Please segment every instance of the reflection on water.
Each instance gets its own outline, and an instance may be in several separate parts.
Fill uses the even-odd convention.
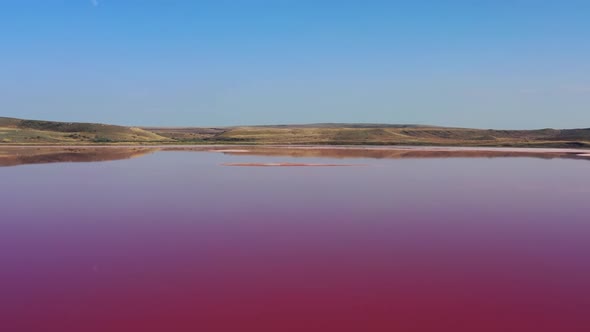
[[[367,151],[332,149],[278,149],[238,147],[164,148],[187,151],[157,153],[110,163],[74,163],[0,168],[0,332],[168,332],[284,332],[409,332],[590,332],[590,246],[589,163],[567,159],[503,158],[387,159],[393,156],[407,156],[407,151]],[[98,160],[133,157],[155,151],[150,148],[97,149],[60,151],[20,153],[41,161],[80,161],[79,155]],[[371,167],[219,167],[225,163],[271,163],[288,158],[292,154],[306,154],[297,163],[366,164]],[[326,159],[326,153],[340,156],[352,153],[351,158]],[[200,150],[219,151],[214,153],[193,153]]]
[[[229,155],[304,158],[330,158],[334,159],[355,158],[388,159],[419,158],[491,158],[514,157],[526,157],[548,159],[558,158],[581,159],[590,159],[590,155],[583,150],[561,149],[529,149],[507,148],[467,148],[423,147],[341,147],[317,146],[313,147],[297,146],[172,146],[142,146],[66,147],[50,147],[0,146],[0,166],[14,166],[18,165],[69,162],[86,162],[109,161],[139,157],[159,151],[216,152]],[[248,166],[253,163],[243,163]],[[301,166],[309,166],[308,163]]]
[[[13,166],[31,164],[38,164],[68,162],[94,162],[118,160],[133,158],[143,156],[157,151],[158,149],[146,147],[0,147],[0,166]]]
[[[353,147],[275,147],[254,147],[249,149],[223,152],[227,154],[238,155],[267,156],[279,156],[313,158],[362,158],[385,159],[420,158],[489,158],[512,157],[530,157],[547,159],[560,158],[574,158],[585,159],[581,151],[564,149],[528,149],[508,148],[504,149],[498,148],[451,148],[429,147],[365,147],[361,148]]]

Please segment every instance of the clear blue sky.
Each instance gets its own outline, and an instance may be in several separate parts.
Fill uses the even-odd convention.
[[[2,0],[0,4],[0,115],[25,118],[113,123],[127,125],[205,126],[220,125],[335,122],[413,123],[488,128],[590,127],[590,1],[546,0],[416,1],[276,0],[196,0],[192,1],[156,0]]]

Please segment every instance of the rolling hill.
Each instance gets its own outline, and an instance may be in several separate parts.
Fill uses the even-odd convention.
[[[111,125],[87,123],[73,123],[17,119],[0,117],[0,143],[29,144],[68,144],[91,143],[145,142],[167,142],[172,140],[149,131],[140,128]]]
[[[570,129],[562,130],[552,129],[530,130],[496,130],[453,128],[412,125],[354,124],[317,124],[313,125],[248,126],[225,128],[143,128],[159,135],[184,143],[229,143],[252,144],[304,144],[347,145],[427,145],[450,146],[556,147],[590,148],[590,129]]]
[[[481,146],[590,148],[590,129],[503,130],[456,128],[414,125],[366,124],[340,124],[336,123],[322,124],[259,126],[215,127],[217,128],[191,127],[168,128],[160,127],[128,127],[112,125],[85,123],[72,123],[4,118],[0,118],[0,144],[54,144],[58,145],[93,144],[229,144],[288,145],[292,144],[311,145],[317,144],[334,145],[424,145],[447,146]]]

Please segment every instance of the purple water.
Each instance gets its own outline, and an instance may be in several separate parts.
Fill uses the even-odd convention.
[[[118,332],[125,331],[370,331],[545,332],[590,331],[590,161],[567,159],[499,158],[414,159],[326,158],[232,155],[208,152],[160,152],[134,159],[104,162],[27,165],[0,168],[0,331]],[[222,163],[280,162],[366,164],[361,167],[225,167]]]

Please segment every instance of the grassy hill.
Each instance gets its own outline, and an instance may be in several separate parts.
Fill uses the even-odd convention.
[[[553,129],[531,130],[492,130],[438,127],[410,125],[392,125],[321,124],[317,125],[256,126],[224,128],[182,128],[178,129],[150,128],[151,131],[179,142],[194,143],[208,142],[213,143],[272,144],[315,144],[338,145],[418,145],[463,146],[559,147],[582,148],[590,148],[590,129],[579,129],[559,130]]]
[[[489,146],[590,148],[590,129],[497,130],[439,127],[415,125],[365,124],[340,124],[336,123],[320,124],[202,128],[198,127],[168,128],[142,128],[86,123],[72,123],[0,118],[0,144],[108,144],[124,143],[145,144],[258,144],[262,145],[279,144],[296,144],[311,145],[315,144],[336,145],[426,145],[449,146]]]
[[[31,120],[26,120],[0,117],[0,143],[27,144],[65,144],[98,143],[137,142],[167,142],[172,140],[140,128],[88,123],[73,123]]]

